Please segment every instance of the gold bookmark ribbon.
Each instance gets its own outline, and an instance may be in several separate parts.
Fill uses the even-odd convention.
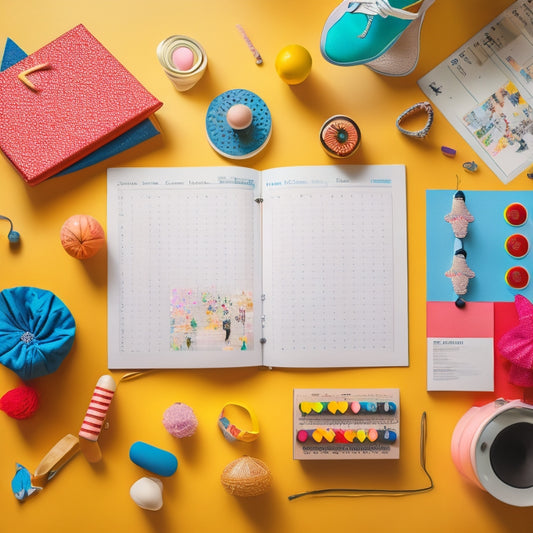
[[[33,91],[37,92],[39,90],[27,77],[28,75],[40,70],[43,70],[51,68],[50,63],[42,63],[28,69],[18,74],[18,79]]]

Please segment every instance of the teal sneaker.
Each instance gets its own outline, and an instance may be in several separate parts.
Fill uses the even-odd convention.
[[[323,56],[328,62],[342,66],[349,66],[367,63],[381,56],[396,42],[412,21],[418,19],[418,13],[404,9],[410,7],[418,7],[423,1],[403,0],[377,0],[361,0],[357,2],[348,0],[343,0],[331,13],[326,21],[321,36],[320,49]]]

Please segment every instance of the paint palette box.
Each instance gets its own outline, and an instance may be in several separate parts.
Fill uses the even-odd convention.
[[[293,398],[293,458],[298,460],[373,459],[399,459],[400,452],[399,437],[400,430],[399,389],[294,389]]]

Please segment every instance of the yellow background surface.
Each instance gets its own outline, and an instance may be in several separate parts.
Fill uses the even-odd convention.
[[[9,37],[30,53],[81,22],[165,105],[157,114],[164,135],[96,167],[28,188],[5,159],[0,157],[0,213],[12,218],[23,242],[16,254],[9,250],[6,222],[2,223],[0,243],[0,288],[27,285],[49,289],[63,300],[78,322],[74,349],[56,372],[33,382],[41,395],[41,406],[33,418],[19,422],[0,412],[0,530],[7,532],[191,532],[387,531],[470,532],[532,531],[533,510],[507,506],[460,478],[450,457],[450,439],[457,420],[476,402],[493,399],[491,394],[426,392],[425,277],[425,189],[433,188],[455,189],[459,174],[462,189],[528,189],[532,185],[524,173],[505,187],[483,163],[477,173],[465,174],[461,163],[477,158],[472,150],[437,110],[431,134],[422,142],[401,135],[395,128],[396,117],[412,104],[426,99],[415,83],[508,6],[511,0],[437,0],[423,24],[421,58],[415,73],[403,78],[383,78],[363,66],[344,68],[329,64],[320,56],[319,37],[324,23],[336,0],[223,0],[185,1],[97,0],[76,2],[60,0],[14,2],[0,0],[0,42]],[[349,163],[407,165],[410,366],[405,368],[322,370],[237,369],[157,372],[120,385],[109,414],[109,428],[99,437],[104,461],[91,466],[80,453],[36,496],[20,505],[10,491],[16,461],[32,470],[62,435],[78,432],[97,378],[107,372],[106,252],[81,263],[62,250],[58,233],[65,219],[74,214],[86,212],[106,224],[106,167],[111,166],[208,166],[233,164],[217,155],[208,144],[203,123],[208,105],[219,93],[236,87],[259,93],[269,107],[274,121],[271,141],[260,157],[242,164],[260,169],[277,166],[335,164],[321,149],[317,134],[325,119],[337,113],[354,117],[362,131],[362,146]],[[338,388],[399,388],[401,396],[401,457],[398,461],[297,462],[292,459],[292,388]],[[175,453],[180,463],[176,475],[164,480],[164,507],[158,512],[143,511],[130,500],[129,487],[146,473],[128,459],[130,445],[140,439]],[[155,54],[158,42],[173,34],[186,34],[203,44],[209,57],[208,73],[189,93],[177,93],[162,71]],[[306,498],[290,502],[287,495],[306,490],[334,487],[405,489],[427,484],[419,463],[419,425],[422,411],[428,415],[427,465],[436,483],[433,492],[404,497]],[[226,464],[243,454],[259,457],[270,466],[274,481],[272,491],[261,497],[241,500],[224,492],[219,477]],[[250,444],[226,442],[217,427],[219,410],[228,401],[246,401],[257,413],[261,429],[260,439]],[[278,78],[273,64],[278,51],[290,42],[306,46],[313,58],[312,74],[303,84],[289,88]],[[173,439],[160,423],[165,409],[177,400],[192,406],[199,420],[198,432],[188,440]],[[242,24],[265,61],[259,68],[235,26]],[[20,384],[16,375],[4,367],[0,368],[0,395]],[[459,154],[454,160],[441,156],[440,145],[454,146]]]

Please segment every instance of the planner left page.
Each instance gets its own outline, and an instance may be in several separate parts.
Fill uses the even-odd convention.
[[[260,209],[256,201],[261,173],[252,169],[237,167],[190,167],[186,168],[116,168],[108,170],[108,207],[107,228],[108,250],[108,367],[112,369],[237,367],[261,365],[261,310]]]

